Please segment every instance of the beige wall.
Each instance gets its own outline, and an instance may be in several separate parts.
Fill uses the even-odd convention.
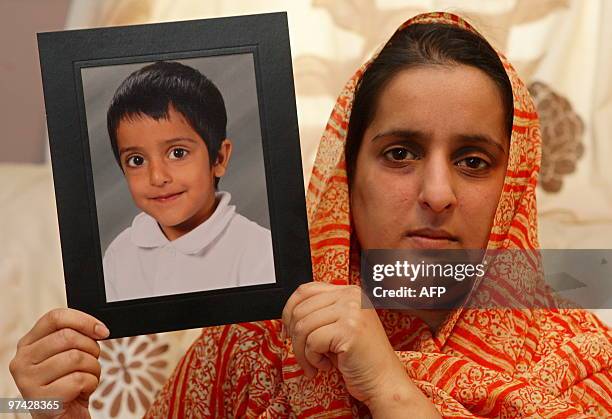
[[[45,160],[46,146],[44,111],[42,88],[36,41],[36,32],[63,29],[71,0],[0,0],[0,146],[0,162],[27,162],[38,163]]]

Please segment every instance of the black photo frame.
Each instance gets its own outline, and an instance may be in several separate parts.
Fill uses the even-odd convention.
[[[287,19],[286,13],[266,14],[117,27],[38,33],[38,41],[59,224],[68,306],[89,313],[104,322],[111,331],[110,338],[224,324],[279,318],[286,300],[297,287],[312,278],[304,189]],[[276,283],[202,291],[107,302],[105,289],[101,239],[96,201],[96,193],[83,80],[88,69],[166,61],[252,54],[265,178]]]

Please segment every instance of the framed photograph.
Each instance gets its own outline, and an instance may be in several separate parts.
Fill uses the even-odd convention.
[[[268,14],[119,27],[40,33],[38,39],[68,303],[70,307],[90,313],[110,326],[111,338],[205,326],[279,318],[286,300],[299,284],[312,279],[287,17],[285,13]]]

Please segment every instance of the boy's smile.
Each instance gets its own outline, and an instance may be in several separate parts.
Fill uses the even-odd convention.
[[[170,202],[172,202],[182,194],[184,192],[178,192],[176,193],[164,194],[157,196],[152,197],[151,199],[161,203]]]
[[[167,119],[156,120],[145,115],[139,115],[121,120],[117,130],[117,142],[121,165],[129,188],[135,203],[139,208],[156,220],[169,240],[173,240],[192,230],[210,217],[216,207],[215,194],[215,177],[221,177],[225,172],[231,152],[231,143],[226,139],[221,145],[216,163],[211,167],[208,150],[204,141],[179,112],[170,104]]]

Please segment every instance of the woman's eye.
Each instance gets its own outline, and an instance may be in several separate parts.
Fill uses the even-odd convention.
[[[457,163],[458,166],[465,167],[469,169],[475,170],[479,170],[488,168],[490,166],[488,162],[487,162],[481,158],[471,156],[473,157],[468,157],[461,160]]]
[[[145,161],[143,157],[139,155],[135,155],[129,157],[126,162],[129,167],[138,167],[144,164]]]
[[[399,162],[408,160],[412,160],[416,159],[416,155],[404,147],[395,147],[386,151],[384,154],[387,159],[394,162]]]
[[[185,149],[181,148],[175,148],[173,149],[172,149],[169,155],[169,158],[172,159],[181,159],[185,157],[188,153],[189,152]]]

